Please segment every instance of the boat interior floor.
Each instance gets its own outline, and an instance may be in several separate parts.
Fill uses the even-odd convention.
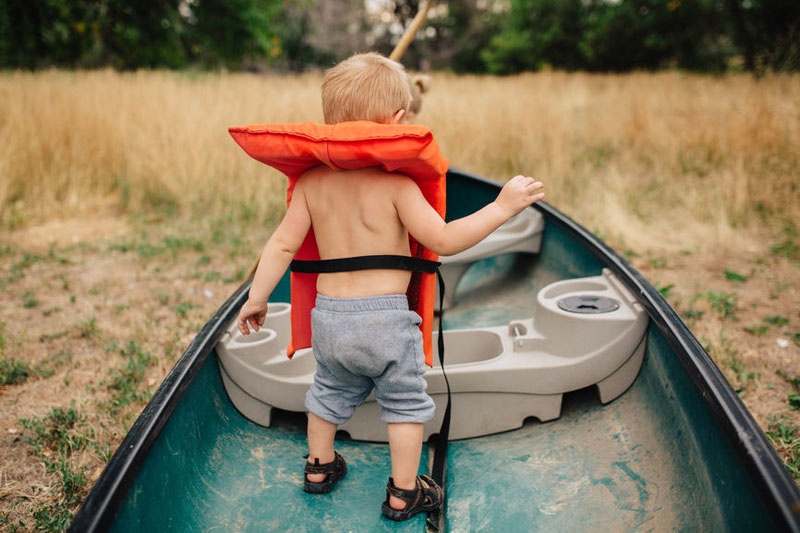
[[[718,521],[713,495],[704,492],[699,468],[694,468],[673,432],[655,412],[664,404],[663,399],[652,395],[653,387],[637,381],[626,394],[599,410],[593,389],[585,389],[566,395],[563,408],[565,415],[556,423],[542,423],[532,419],[513,431],[451,442],[446,475],[447,499],[446,524],[449,531],[555,531],[604,529],[614,531],[691,529],[693,525]],[[141,487],[162,487],[162,496],[147,494],[156,501],[171,501],[168,487],[185,486],[191,495],[132,518],[142,530],[181,517],[188,528],[214,522],[222,531],[424,531],[424,514],[403,523],[390,522],[380,514],[391,466],[388,445],[337,437],[336,448],[348,463],[348,474],[329,494],[310,494],[303,492],[303,468],[307,451],[304,414],[274,409],[271,428],[254,424],[231,408],[219,375],[212,360],[197,379],[202,386],[191,389],[186,401],[204,417],[177,416],[169,435],[199,435],[192,446],[170,450],[172,439],[160,439],[155,445],[157,454],[169,459],[171,465],[147,464],[140,478]],[[140,485],[134,485],[120,513],[120,523],[131,523],[126,513],[133,512]],[[424,474],[428,467],[424,460],[420,471]]]

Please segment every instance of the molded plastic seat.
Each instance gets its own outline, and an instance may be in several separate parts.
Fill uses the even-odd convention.
[[[517,428],[530,416],[545,421],[560,417],[562,394],[595,385],[602,403],[607,403],[621,395],[634,381],[642,364],[648,320],[643,308],[608,270],[599,276],[559,281],[546,286],[538,292],[535,317],[510,321],[504,326],[446,330],[447,375],[451,385],[453,407],[450,437],[456,439],[479,436]],[[234,322],[218,344],[217,352],[226,389],[237,409],[256,423],[269,426],[272,408],[304,412],[304,397],[313,380],[315,361],[310,350],[298,351],[291,361],[285,355],[289,310],[288,304],[271,305],[265,328],[247,337],[240,335]],[[341,428],[356,440],[383,441],[387,440],[386,425],[379,421],[379,406],[372,395]],[[440,367],[435,366],[426,373],[428,392],[437,404],[437,414],[425,427],[426,438],[439,429],[447,391]]]

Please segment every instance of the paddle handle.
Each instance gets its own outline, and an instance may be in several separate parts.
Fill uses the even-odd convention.
[[[399,61],[405,53],[410,44],[425,21],[431,5],[435,3],[435,0],[426,0],[417,13],[412,22],[391,53],[389,59],[400,62]]]

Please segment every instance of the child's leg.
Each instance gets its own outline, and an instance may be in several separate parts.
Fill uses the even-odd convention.
[[[332,462],[335,458],[334,451],[334,442],[337,426],[319,417],[312,412],[308,412],[308,426],[307,426],[309,453],[308,462],[314,464],[314,459],[318,457],[320,465]],[[313,483],[321,483],[325,478],[326,474],[307,474],[307,480]]]
[[[424,425],[420,423],[388,423],[388,430],[392,476],[395,487],[403,489],[412,490],[416,488],[415,480],[418,473],[421,454],[424,429]],[[406,503],[402,500],[390,495],[389,502],[391,507],[397,509],[405,509]]]

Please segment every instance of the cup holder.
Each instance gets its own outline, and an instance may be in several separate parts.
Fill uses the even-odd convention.
[[[596,314],[609,313],[615,311],[620,308],[619,302],[615,299],[609,297],[585,294],[583,295],[575,295],[562,298],[557,301],[558,306],[561,310],[573,313],[584,314]]]

